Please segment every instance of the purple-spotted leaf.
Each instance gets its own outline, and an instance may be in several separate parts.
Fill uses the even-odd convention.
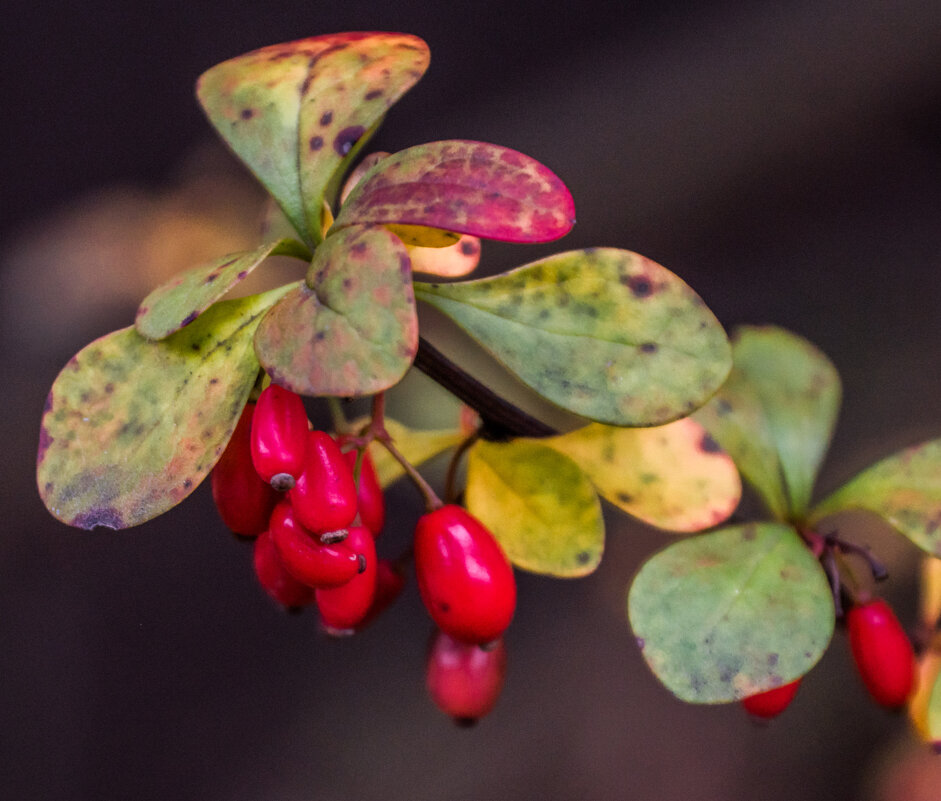
[[[331,234],[315,251],[306,283],[292,290],[272,308],[259,325],[255,339],[257,357],[274,382],[303,395],[349,397],[375,394],[397,383],[408,369],[417,351],[418,329],[408,253],[399,239],[382,227],[359,226]]]
[[[544,242],[563,236],[574,225],[574,207],[571,195],[558,177],[538,162],[516,151],[490,144],[460,140],[451,140],[416,146],[382,159],[360,180],[342,207],[333,228],[365,223],[400,224],[432,227],[490,239],[514,242]]]
[[[650,428],[624,428],[593,424],[569,433],[541,440],[543,444],[571,457],[588,476],[603,498],[648,524],[671,531],[692,532],[715,526],[728,518],[736,508],[741,494],[739,474],[729,456],[723,452],[701,426],[689,417],[666,425]]]
[[[215,65],[200,77],[196,91],[205,112],[224,140],[257,176],[282,207],[307,244],[320,243],[322,203],[338,188],[341,173],[363,146],[388,109],[421,77],[430,62],[427,45],[417,37],[400,33],[358,32],[314,37],[266,47]]]
[[[771,326],[742,326],[733,335],[733,371],[715,397],[695,416],[732,457],[745,479],[755,487],[776,518],[801,517],[807,509],[818,470],[828,446],[839,408],[841,393],[839,375],[827,357],[808,341],[786,330]]]
[[[834,628],[834,607],[829,585],[822,568],[793,527],[778,523],[762,523],[731,527],[682,540],[655,554],[643,565],[634,580],[628,596],[628,617],[648,666],[672,693],[684,701],[695,703],[727,703],[793,681],[810,670],[826,650]]]
[[[941,556],[941,438],[907,448],[882,460],[859,474],[819,503],[811,512],[810,523],[815,524],[825,517],[843,510],[858,509],[875,513],[925,551],[936,556]]]
[[[51,514],[69,525],[89,529],[99,526],[121,529],[140,524],[170,509],[191,493],[212,468],[228,441],[260,370],[252,348],[252,335],[260,317],[284,291],[285,287],[263,294],[215,304],[190,326],[157,343],[141,337],[133,327],[116,331],[89,344],[68,363],[54,383],[43,414],[37,463],[38,490]]]
[[[731,367],[729,343],[720,324],[698,296],[676,275],[642,256],[624,250],[601,248],[560,254],[495,277],[449,284],[415,283],[416,297],[445,313],[526,384],[558,406],[589,419],[620,426],[657,425],[678,419],[704,403],[721,384]]]
[[[532,572],[560,577],[579,577],[591,573],[601,561],[604,543],[604,526],[599,499],[587,476],[573,460],[539,442],[521,439],[503,444],[479,441],[469,451],[465,498],[467,509],[489,528],[512,563],[518,567]]]
[[[223,297],[230,289],[243,280],[261,263],[270,256],[285,255],[309,261],[311,256],[306,246],[292,239],[283,239],[265,244],[254,251],[230,254],[203,265],[185,271],[151,292],[140,305],[135,322],[137,332],[148,339],[160,340],[192,322],[214,302]]]

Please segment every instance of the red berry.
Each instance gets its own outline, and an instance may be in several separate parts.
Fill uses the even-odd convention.
[[[294,486],[303,469],[307,446],[308,425],[306,411],[299,395],[275,384],[271,384],[260,393],[253,419],[251,437],[251,449],[253,464],[260,477],[271,484],[276,490],[284,491]]]
[[[381,485],[372,460],[367,450],[364,454],[361,464],[357,492],[358,510],[362,524],[368,528],[374,536],[378,536],[383,528],[385,520],[385,503]],[[345,453],[346,457],[351,469],[355,469],[357,454],[356,449]]]
[[[340,636],[351,633],[364,619],[369,612],[375,598],[377,589],[377,559],[374,537],[366,526],[354,526],[349,529],[349,535],[343,544],[365,558],[365,570],[337,588],[317,589],[315,595],[323,626],[328,633]]]
[[[508,626],[515,610],[516,586],[512,567],[491,533],[463,508],[455,505],[446,505],[420,518],[415,531],[414,544],[416,575],[423,602],[437,626],[458,640],[470,643],[487,643],[500,637]]]
[[[472,724],[492,710],[500,694],[505,676],[507,655],[504,643],[501,639],[488,649],[455,640],[443,631],[438,631],[435,635],[430,650],[427,663],[426,682],[430,696],[439,709],[454,718],[457,723],[464,725]]]
[[[295,579],[285,568],[269,532],[264,532],[255,541],[253,562],[256,575],[260,583],[270,597],[287,608],[295,608],[308,604],[313,598],[313,590]]]
[[[211,488],[216,508],[227,527],[235,533],[245,536],[256,536],[267,528],[269,516],[278,498],[277,494],[267,483],[260,479],[252,464],[250,443],[251,433],[251,423],[255,405],[249,402],[245,407],[228,444],[211,473]]]
[[[364,568],[364,559],[343,543],[324,544],[300,524],[289,502],[283,501],[276,506],[271,516],[270,523],[271,536],[286,569],[298,580],[310,587],[337,587],[349,581]]]
[[[295,486],[290,492],[290,499],[299,520],[306,528],[318,535],[344,529],[351,525],[357,513],[357,495],[352,470],[335,441],[324,431],[310,431],[304,469]]]
[[[905,704],[913,689],[916,664],[912,645],[888,603],[880,598],[852,607],[846,615],[850,647],[861,677],[870,694],[877,703],[888,708],[898,708]]]
[[[744,698],[741,703],[747,712],[754,716],[762,718],[773,718],[780,714],[788,707],[795,696],[802,679],[798,679],[787,684]]]

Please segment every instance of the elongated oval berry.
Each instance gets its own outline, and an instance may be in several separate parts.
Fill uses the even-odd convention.
[[[423,603],[437,626],[456,639],[471,643],[488,643],[500,637],[508,626],[515,610],[516,588],[513,569],[499,545],[485,526],[458,505],[446,505],[420,518],[415,531],[414,544],[416,576]]]
[[[762,692],[744,698],[741,703],[745,710],[753,716],[761,718],[772,718],[782,713],[791,703],[801,683],[801,678],[787,684]]]
[[[226,526],[235,533],[244,536],[257,536],[267,528],[269,516],[279,496],[267,483],[260,479],[252,464],[250,442],[252,421],[255,404],[249,403],[245,407],[228,444],[211,473],[211,483],[212,495],[217,509]]]
[[[374,536],[378,536],[384,526],[385,518],[385,505],[383,493],[373,462],[367,450],[364,454],[360,469],[357,491],[358,510],[362,524],[368,528]],[[344,454],[352,470],[354,470],[358,452],[355,449]]]
[[[330,635],[341,636],[352,634],[369,612],[375,598],[377,589],[377,558],[374,538],[371,531],[364,526],[352,526],[343,544],[365,558],[365,569],[337,588],[316,589],[315,598],[324,628]]]
[[[325,431],[309,431],[305,467],[294,488],[290,490],[290,499],[299,520],[304,527],[319,535],[344,529],[351,525],[357,513],[357,493],[352,470],[336,442]]]
[[[286,569],[272,540],[270,533],[266,531],[259,535],[255,542],[253,560],[254,569],[259,582],[269,596],[286,608],[293,609],[306,605],[313,600],[313,590],[293,577]]]
[[[271,384],[261,392],[257,402],[252,424],[251,441],[251,451],[253,464],[260,477],[276,490],[285,491],[293,487],[304,468],[307,447],[308,425],[306,411],[300,396],[293,392],[277,385]]]
[[[850,647],[859,673],[869,693],[877,703],[888,708],[898,708],[905,704],[913,689],[916,666],[913,647],[889,604],[881,599],[874,599],[866,603],[853,606],[846,615]]]
[[[365,559],[343,543],[324,544],[313,534],[302,526],[289,502],[283,500],[275,507],[270,519],[271,536],[286,569],[298,580],[310,587],[335,587],[346,583],[365,568]]]
[[[426,668],[426,683],[430,696],[439,709],[453,718],[460,725],[471,725],[492,711],[502,690],[506,669],[506,649],[502,639],[486,649],[456,640],[443,631],[436,631],[430,648]]]

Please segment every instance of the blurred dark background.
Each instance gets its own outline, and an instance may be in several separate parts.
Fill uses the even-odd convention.
[[[386,151],[443,138],[481,139],[522,150],[553,168],[577,200],[578,225],[562,243],[530,248],[484,244],[487,270],[505,269],[561,249],[605,244],[639,251],[678,273],[698,291],[724,324],[774,322],[808,337],[830,355],[845,379],[842,418],[819,483],[824,493],[879,456],[941,433],[941,4],[927,0],[808,0],[801,2],[505,2],[395,3],[225,2],[74,3],[7,0],[0,12],[0,106],[3,110],[0,324],[5,401],[0,550],[0,788],[15,799],[314,799],[736,799],[941,799],[941,772],[908,733],[905,720],[873,709],[852,672],[840,634],[787,713],[770,727],[756,728],[737,707],[695,708],[675,702],[645,669],[624,618],[624,589],[643,558],[670,538],[611,512],[606,558],[596,575],[573,583],[520,575],[520,610],[508,636],[510,667],[503,699],[494,714],[471,731],[456,730],[423,694],[423,658],[429,625],[413,588],[372,628],[350,642],[320,638],[312,615],[284,616],[261,595],[251,574],[250,550],[227,535],[203,486],[181,507],[134,531],[81,533],[53,521],[37,497],[32,470],[43,399],[62,364],[90,339],[130,323],[137,300],[171,271],[251,242],[256,189],[213,138],[191,93],[197,74],[219,61],[262,45],[341,30],[402,30],[423,36],[432,48],[432,66],[424,79],[394,108],[373,145]],[[913,549],[883,530],[865,534],[894,569],[886,591],[909,623],[914,609]],[[381,545],[391,553],[403,547],[419,511],[413,492],[403,485],[389,494],[394,524]]]

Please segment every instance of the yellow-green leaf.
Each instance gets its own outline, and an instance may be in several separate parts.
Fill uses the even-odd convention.
[[[387,432],[391,437],[396,447],[412,465],[417,466],[458,444],[463,436],[458,428],[450,429],[422,430],[410,428],[386,416],[384,423]],[[368,448],[374,463],[381,486],[385,488],[404,475],[404,469],[379,442],[372,442]]]

